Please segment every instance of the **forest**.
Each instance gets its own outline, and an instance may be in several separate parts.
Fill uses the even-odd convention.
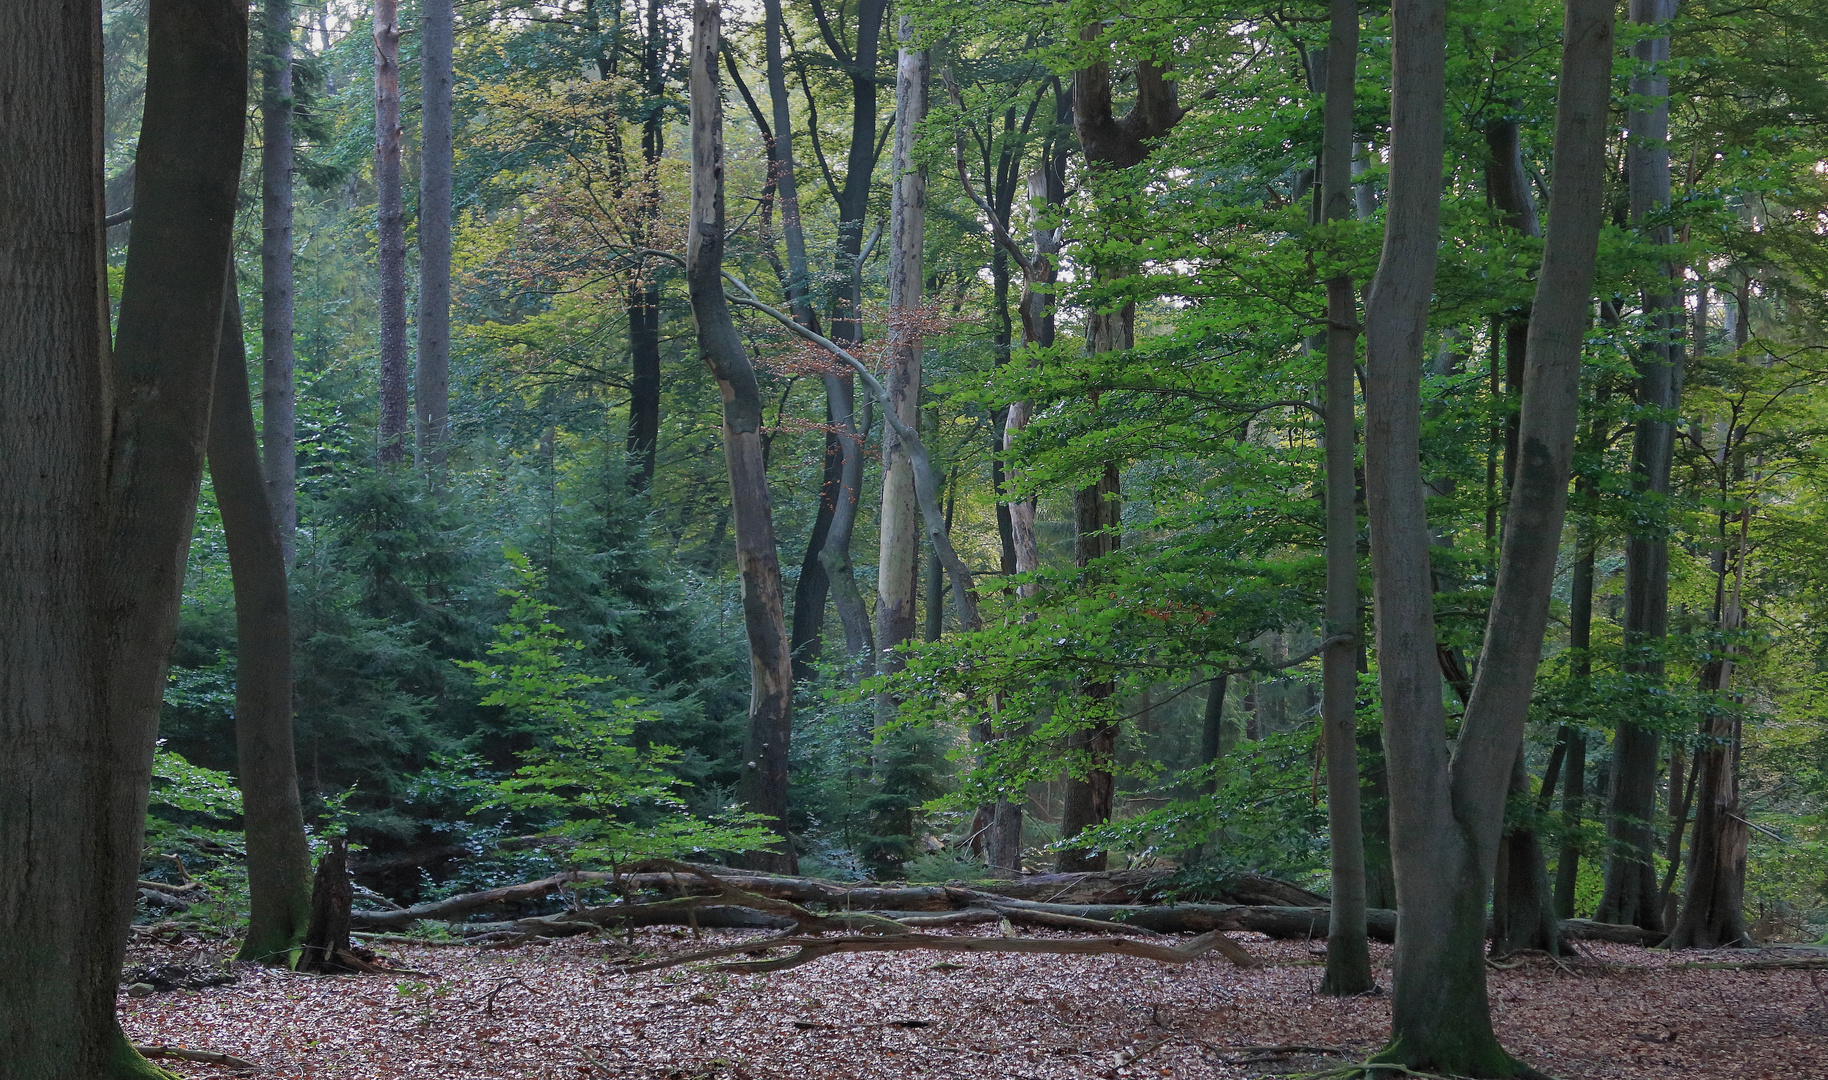
[[[1257,1077],[1799,1078],[1824,1074],[1828,1037],[1828,141],[1828,9],[1813,0],[1133,0],[10,0],[0,6],[0,1080],[269,1076],[322,1078]]]

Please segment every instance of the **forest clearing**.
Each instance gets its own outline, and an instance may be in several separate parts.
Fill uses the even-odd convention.
[[[1243,971],[1216,957],[1176,967],[1131,958],[901,955],[828,957],[801,969],[764,975],[734,975],[691,969],[623,976],[621,963],[759,933],[709,930],[699,942],[682,929],[640,931],[632,944],[572,939],[514,953],[387,944],[386,955],[415,975],[314,978],[248,966],[233,985],[121,1000],[123,1024],[136,1043],[207,1047],[260,1065],[257,1075],[316,1080],[801,1080],[894,1080],[905,1077],[1061,1080],[1119,1077],[1225,1080],[1322,1072],[1371,1053],[1389,1030],[1388,996],[1330,997],[1314,994],[1322,963],[1320,943],[1239,936],[1263,967]],[[1504,1044],[1563,1080],[1798,1080],[1818,1074],[1828,1055],[1828,1010],[1822,970],[1722,970],[1705,965],[1793,958],[1797,950],[1672,953],[1590,942],[1580,958],[1524,957],[1490,971],[1494,1023]],[[183,961],[212,948],[194,941],[133,948],[128,964]],[[185,1062],[182,1071],[195,1078],[244,1075],[231,1068]],[[1388,946],[1378,945],[1372,958],[1380,985],[1389,982]]]
[[[0,0],[0,1080],[163,1080],[236,1074],[333,1080],[1303,1077],[1314,1079],[1828,1078],[1828,5],[1816,0]]]

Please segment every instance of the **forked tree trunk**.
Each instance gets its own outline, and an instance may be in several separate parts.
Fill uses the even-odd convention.
[[[1358,535],[1356,461],[1356,362],[1358,311],[1352,279],[1342,274],[1327,280],[1326,388],[1325,404],[1326,548],[1325,645],[1322,658],[1322,731],[1326,764],[1332,900],[1323,993],[1352,996],[1374,989],[1365,929],[1366,879],[1357,746]],[[1331,0],[1324,91],[1321,203],[1324,220],[1337,221],[1353,217],[1351,182],[1354,93],[1359,32],[1357,0]]]
[[[1610,856],[1605,867],[1605,889],[1596,918],[1656,930],[1664,929],[1653,856],[1659,741],[1657,731],[1621,721],[1615,740],[1608,828]],[[1673,412],[1679,404],[1682,361],[1680,305],[1673,282],[1645,291],[1644,302],[1651,337],[1638,348],[1638,405],[1655,411],[1636,422],[1632,452],[1633,485],[1641,497],[1657,502],[1668,495],[1674,436]],[[1655,684],[1663,679],[1664,665],[1659,652],[1666,634],[1668,611],[1668,541],[1661,521],[1632,530],[1626,537],[1625,669]],[[1649,108],[1633,108],[1628,114],[1627,167],[1630,217],[1651,243],[1671,242],[1669,226],[1643,227],[1643,218],[1668,207],[1671,187],[1668,145],[1668,78],[1662,71],[1639,71],[1629,83],[1633,100],[1653,102]],[[1643,27],[1674,18],[1678,0],[1631,0],[1629,20]],[[1668,62],[1670,43],[1667,33],[1634,43],[1631,55],[1641,66]]]
[[[375,0],[374,14],[376,151],[374,164],[377,205],[377,270],[379,278],[379,340],[380,366],[379,459],[385,466],[406,461],[410,409],[405,304],[405,241],[402,181],[402,133],[400,113],[398,0]]]
[[[265,0],[263,36],[262,161],[262,436],[265,483],[287,562],[293,559],[297,518],[294,362],[294,255],[292,250],[294,157],[292,134],[293,90],[292,6],[289,0]]]
[[[140,858],[151,760],[200,478],[242,154],[247,84],[247,11],[244,3],[154,1],[149,10],[145,104],[135,168],[134,211],[114,362],[109,361],[100,171],[100,4],[0,4],[0,198],[0,356],[0,577],[0,744],[0,970],[0,1056],[8,1075],[71,1078],[166,1077],[129,1047],[115,1017],[115,995]]]
[[[417,451],[425,465],[441,469],[447,456],[449,389],[451,238],[452,218],[454,35],[453,0],[424,0],[421,45],[421,166],[418,224],[420,287],[418,309],[418,356],[413,389],[417,416]]]
[[[266,496],[254,434],[240,307],[231,271],[225,295],[208,439],[208,463],[224,529],[234,588],[237,644],[235,728],[250,898],[249,924],[237,958],[288,966],[305,933],[310,909],[311,867],[300,801],[293,737],[291,641],[287,576],[278,530]]]
[[[1427,1071],[1479,1077],[1535,1075],[1504,1053],[1493,1032],[1485,983],[1484,948],[1485,907],[1502,823],[1507,780],[1516,760],[1546,620],[1565,507],[1578,399],[1579,364],[1603,206],[1604,156],[1612,40],[1612,0],[1567,0],[1554,153],[1556,203],[1533,307],[1519,444],[1521,452],[1482,655],[1457,750],[1450,758],[1444,735],[1420,456],[1420,380],[1425,326],[1438,244],[1445,94],[1445,4],[1438,0],[1400,0],[1393,9],[1393,77],[1390,203],[1383,252],[1366,310],[1368,367],[1366,461],[1385,737],[1393,790],[1392,831],[1401,924],[1394,958],[1391,1042],[1373,1058]]]
[[[783,592],[761,437],[763,410],[756,376],[730,312],[723,285],[724,211],[723,122],[718,63],[722,10],[716,0],[695,0],[689,76],[691,111],[691,212],[687,251],[687,278],[701,357],[718,382],[724,409],[723,439],[729,475],[746,633],[751,657],[751,690],[749,730],[739,791],[746,809],[762,815],[781,838],[775,850],[749,853],[743,860],[752,869],[793,873],[797,863],[787,823],[787,770],[791,724],[792,670],[784,615]]]

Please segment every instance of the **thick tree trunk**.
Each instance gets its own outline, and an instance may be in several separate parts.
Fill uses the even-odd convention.
[[[649,490],[656,470],[660,417],[661,371],[661,291],[657,268],[647,267],[638,279],[627,284],[624,307],[629,321],[631,375],[628,426],[625,447],[631,469],[627,480],[631,491]],[[664,154],[665,64],[666,29],[660,0],[649,0],[640,75],[643,98],[642,151],[643,171],[635,182],[639,191],[635,216],[636,243],[649,243],[661,216],[658,165]]]
[[[115,994],[132,894],[122,868],[138,865],[138,827],[122,832],[118,805],[136,785],[118,760],[103,693],[107,659],[94,645],[104,588],[110,387],[101,172],[101,4],[0,4],[0,162],[0,264],[10,268],[0,287],[0,479],[0,639],[0,814],[0,989],[0,1059],[19,1076],[66,1078],[166,1075],[142,1060],[116,1062],[127,1046],[115,1019]]]
[[[1114,718],[1099,718],[1068,737],[1068,752],[1075,759],[1064,783],[1064,800],[1060,833],[1063,840],[1108,822],[1114,807],[1114,767],[1118,724]],[[1075,492],[1077,530],[1076,565],[1086,568],[1118,548],[1121,519],[1120,480],[1116,464],[1107,462],[1098,481]],[[1106,867],[1107,854],[1103,849],[1064,848],[1057,857],[1057,872],[1103,871]],[[1079,690],[1091,703],[1087,710],[1095,714],[1109,708],[1108,702],[1115,691],[1114,682],[1102,680],[1083,684]]]
[[[1622,722],[1615,738],[1608,834],[1611,843],[1598,919],[1662,930],[1658,885],[1652,858],[1659,749],[1656,731]],[[1639,497],[1658,504],[1668,495],[1674,436],[1674,411],[1679,404],[1682,361],[1680,305],[1672,282],[1664,288],[1645,290],[1644,305],[1652,335],[1638,350],[1638,405],[1650,411],[1636,422],[1632,453],[1633,482]],[[1626,670],[1659,684],[1665,671],[1660,651],[1667,630],[1668,582],[1667,536],[1659,504],[1653,514],[1655,523],[1632,530],[1626,537],[1625,626]],[[1669,226],[1642,227],[1642,219],[1669,206],[1668,75],[1658,70],[1640,70],[1630,81],[1633,100],[1654,103],[1629,112],[1626,156],[1630,217],[1652,243],[1670,243]],[[1643,27],[1673,19],[1678,0],[1631,0],[1629,20]],[[1669,38],[1666,34],[1634,43],[1631,54],[1640,66],[1668,62]]]
[[[792,872],[797,863],[787,823],[787,769],[791,724],[792,670],[783,607],[783,591],[761,440],[762,405],[755,373],[733,321],[723,287],[724,207],[723,120],[717,61],[721,34],[721,8],[712,0],[694,0],[690,76],[692,174],[687,274],[701,357],[718,382],[724,406],[723,438],[730,482],[745,625],[751,659],[750,723],[740,790],[746,808],[765,817],[781,839],[775,851],[749,852],[744,861],[753,869]]]
[[[424,463],[435,469],[443,466],[447,453],[449,390],[451,236],[452,218],[454,35],[453,0],[422,0],[421,73],[421,165],[418,225],[420,287],[418,309],[418,352],[413,391],[416,405],[417,451]]]
[[[375,0],[373,27],[375,53],[376,145],[374,166],[377,204],[377,270],[379,278],[379,336],[380,370],[379,459],[383,464],[400,464],[406,460],[410,411],[405,304],[405,239],[402,182],[402,132],[400,114],[398,0]]]
[[[292,248],[294,157],[292,136],[293,86],[292,6],[289,0],[266,0],[264,14],[262,129],[262,411],[263,465],[267,492],[288,565],[294,556],[297,519],[294,363],[294,256]]]
[[[1519,443],[1522,447],[1482,655],[1456,753],[1450,757],[1444,736],[1419,448],[1422,347],[1438,241],[1445,92],[1445,5],[1437,0],[1400,0],[1393,10],[1393,81],[1390,203],[1383,253],[1367,306],[1368,369],[1366,454],[1382,697],[1392,789],[1403,794],[1392,806],[1393,847],[1402,920],[1394,959],[1391,1042],[1376,1058],[1423,1070],[1482,1077],[1530,1074],[1500,1048],[1491,1026],[1483,957],[1485,903],[1501,830],[1507,779],[1515,764],[1546,620],[1567,492],[1578,392],[1579,363],[1603,205],[1604,155],[1612,37],[1611,0],[1567,0],[1554,155],[1556,205],[1533,309]]]
[[[1562,951],[1557,920],[1553,910],[1553,893],[1546,870],[1546,859],[1534,828],[1527,825],[1506,829],[1500,839],[1492,897],[1492,955],[1503,955],[1531,949],[1557,955]],[[1510,798],[1527,800],[1530,793],[1529,774],[1520,748],[1510,778]]]
[[[235,728],[250,897],[249,925],[238,958],[289,966],[305,932],[310,910],[311,866],[300,801],[293,740],[291,634],[286,566],[277,526],[268,503],[255,441],[239,302],[231,272],[224,301],[208,441],[208,463],[223,525],[234,586],[237,646]]]
[[[115,994],[140,858],[150,765],[200,479],[244,135],[248,54],[245,4],[156,1],[150,6],[145,104],[135,168],[134,211],[114,364],[109,364],[100,171],[100,5],[0,4],[0,195],[0,356],[0,581],[0,743],[0,968],[0,1055],[10,1076],[73,1078],[167,1076],[131,1050],[115,1019]]]
[[[1336,995],[1364,994],[1375,987],[1365,937],[1366,880],[1357,745],[1358,532],[1356,462],[1356,359],[1358,316],[1355,291],[1349,275],[1327,281],[1326,387],[1325,394],[1326,559],[1325,632],[1330,641],[1322,653],[1322,726],[1327,775],[1332,904],[1323,992]],[[1324,86],[1325,96],[1320,199],[1324,220],[1337,221],[1352,217],[1351,174],[1354,93],[1359,32],[1357,0],[1332,0]]]

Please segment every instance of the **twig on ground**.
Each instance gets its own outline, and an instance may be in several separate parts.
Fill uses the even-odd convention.
[[[255,1063],[226,1054],[214,1051],[196,1050],[166,1045],[136,1045],[132,1048],[142,1056],[148,1058],[163,1057],[219,1065],[241,1070],[256,1070],[260,1067]]]

